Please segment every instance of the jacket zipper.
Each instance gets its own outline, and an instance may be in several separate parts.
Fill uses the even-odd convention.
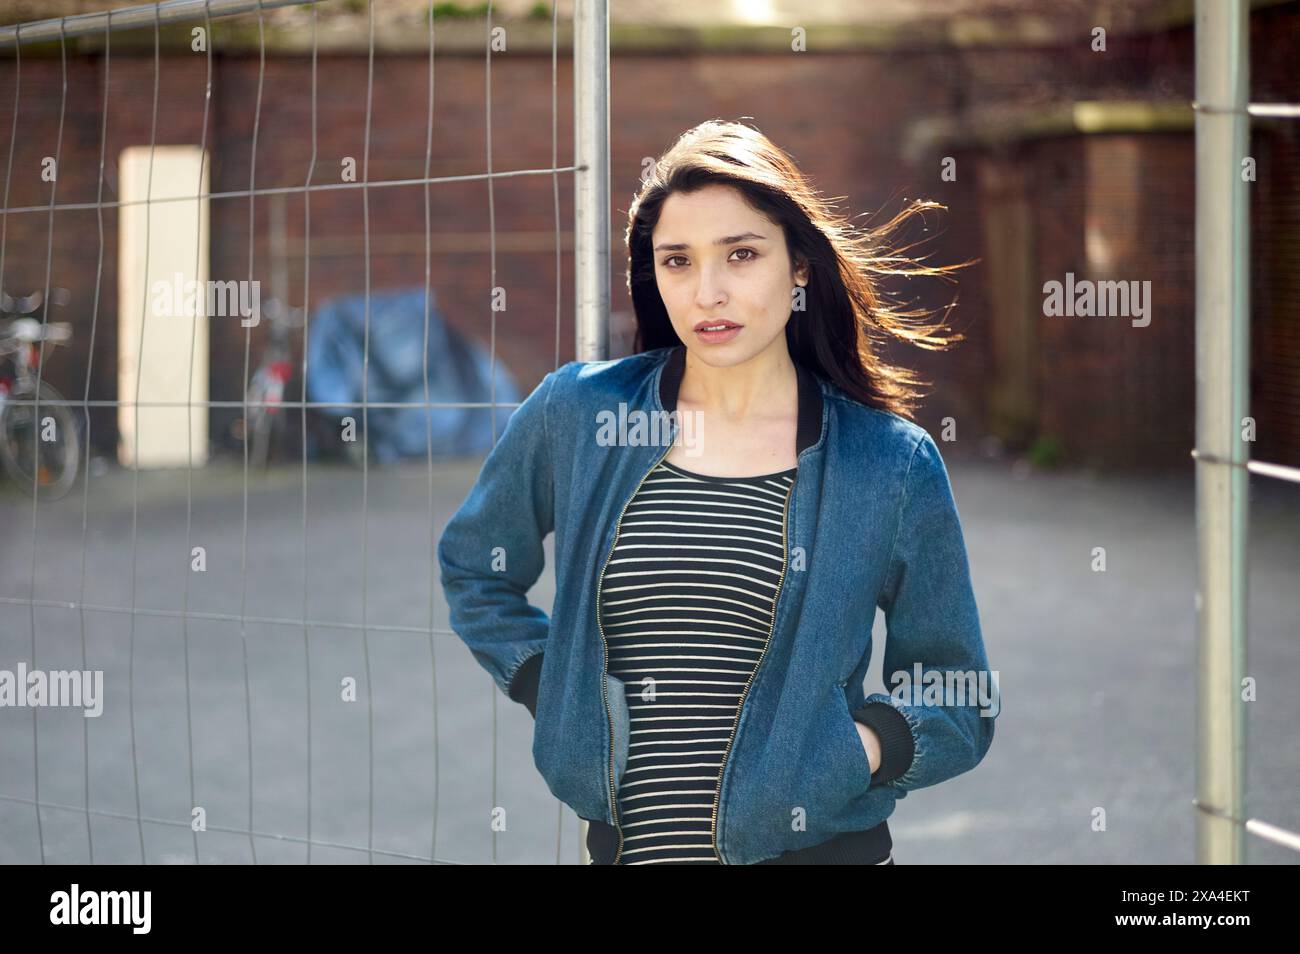
[[[791,498],[797,478],[797,472],[788,489],[783,512],[783,562],[781,572],[772,603],[772,625],[757,662],[744,687],[720,766],[711,818],[711,830],[715,853],[720,864],[728,863],[723,859],[718,840],[718,830],[717,826],[722,782],[728,756],[733,743],[741,712],[750,687],[763,661],[775,630],[776,620],[776,610],[788,564],[788,518]]]
[[[609,704],[607,681],[605,677],[608,673],[609,653],[608,643],[601,619],[601,597],[605,573],[618,539],[622,520],[629,505],[636,496],[645,480],[666,457],[674,445],[676,434],[673,440],[668,442],[667,449],[641,478],[633,492],[625,502],[617,520],[613,539],[600,573],[596,598],[596,616],[604,650],[604,661],[601,683],[602,694],[609,722],[609,792],[611,811],[619,841],[615,856],[611,863],[616,866],[623,850],[624,840],[618,814],[614,775],[615,763],[613,720]]]

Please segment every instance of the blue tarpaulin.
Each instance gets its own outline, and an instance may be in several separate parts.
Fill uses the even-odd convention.
[[[368,445],[372,458],[382,462],[417,457],[424,460],[430,432],[434,457],[442,458],[486,453],[493,444],[491,408],[375,407],[376,402],[425,402],[423,345],[426,290],[421,287],[370,294],[367,387],[363,398],[367,407]],[[322,301],[309,320],[307,349],[307,395],[310,402],[336,402],[341,406],[318,408],[319,414],[341,427],[344,416],[356,419],[356,441],[362,441],[362,380],[366,319],[364,294],[351,294]],[[497,358],[494,394],[490,392],[491,361],[487,348],[461,335],[447,324],[430,290],[428,328],[428,402],[520,402],[517,383]],[[500,434],[514,407],[496,408],[496,431]],[[317,457],[319,446],[308,451]]]

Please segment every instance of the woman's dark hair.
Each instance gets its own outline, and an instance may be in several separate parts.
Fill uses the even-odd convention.
[[[929,208],[947,208],[934,202],[917,200],[881,227],[860,229],[817,192],[789,155],[756,129],[738,122],[708,120],[683,133],[650,171],[630,208],[626,239],[629,257],[627,279],[637,326],[633,353],[679,344],[656,283],[651,237],[667,197],[719,183],[737,188],[750,205],[781,226],[793,261],[810,264],[804,312],[793,311],[785,329],[791,359],[823,375],[860,402],[911,418],[925,382],[909,369],[886,363],[879,353],[891,337],[931,350],[942,350],[965,337],[957,332],[939,336],[956,301],[948,305],[939,321],[925,322],[931,311],[895,309],[878,284],[881,276],[935,275],[940,277],[971,262],[939,268],[924,266],[904,255],[915,243],[893,250],[887,242],[900,224]]]

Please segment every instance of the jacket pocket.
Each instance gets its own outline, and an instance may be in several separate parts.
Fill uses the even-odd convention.
[[[605,674],[613,731],[612,740],[615,762],[615,771],[614,788],[616,797],[626,771],[630,744],[630,714],[624,682],[610,674]]]
[[[854,717],[847,697],[846,682],[837,685],[836,695],[841,715],[840,721],[844,724],[851,750],[850,761],[853,767],[852,771],[859,780],[863,791],[870,787],[872,773],[868,756],[861,737],[857,729],[858,723]]]

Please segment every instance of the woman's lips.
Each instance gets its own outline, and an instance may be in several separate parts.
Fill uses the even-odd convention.
[[[724,329],[716,331],[696,330],[696,336],[701,342],[709,344],[716,344],[723,343],[732,339],[738,335],[744,326],[731,325]]]

